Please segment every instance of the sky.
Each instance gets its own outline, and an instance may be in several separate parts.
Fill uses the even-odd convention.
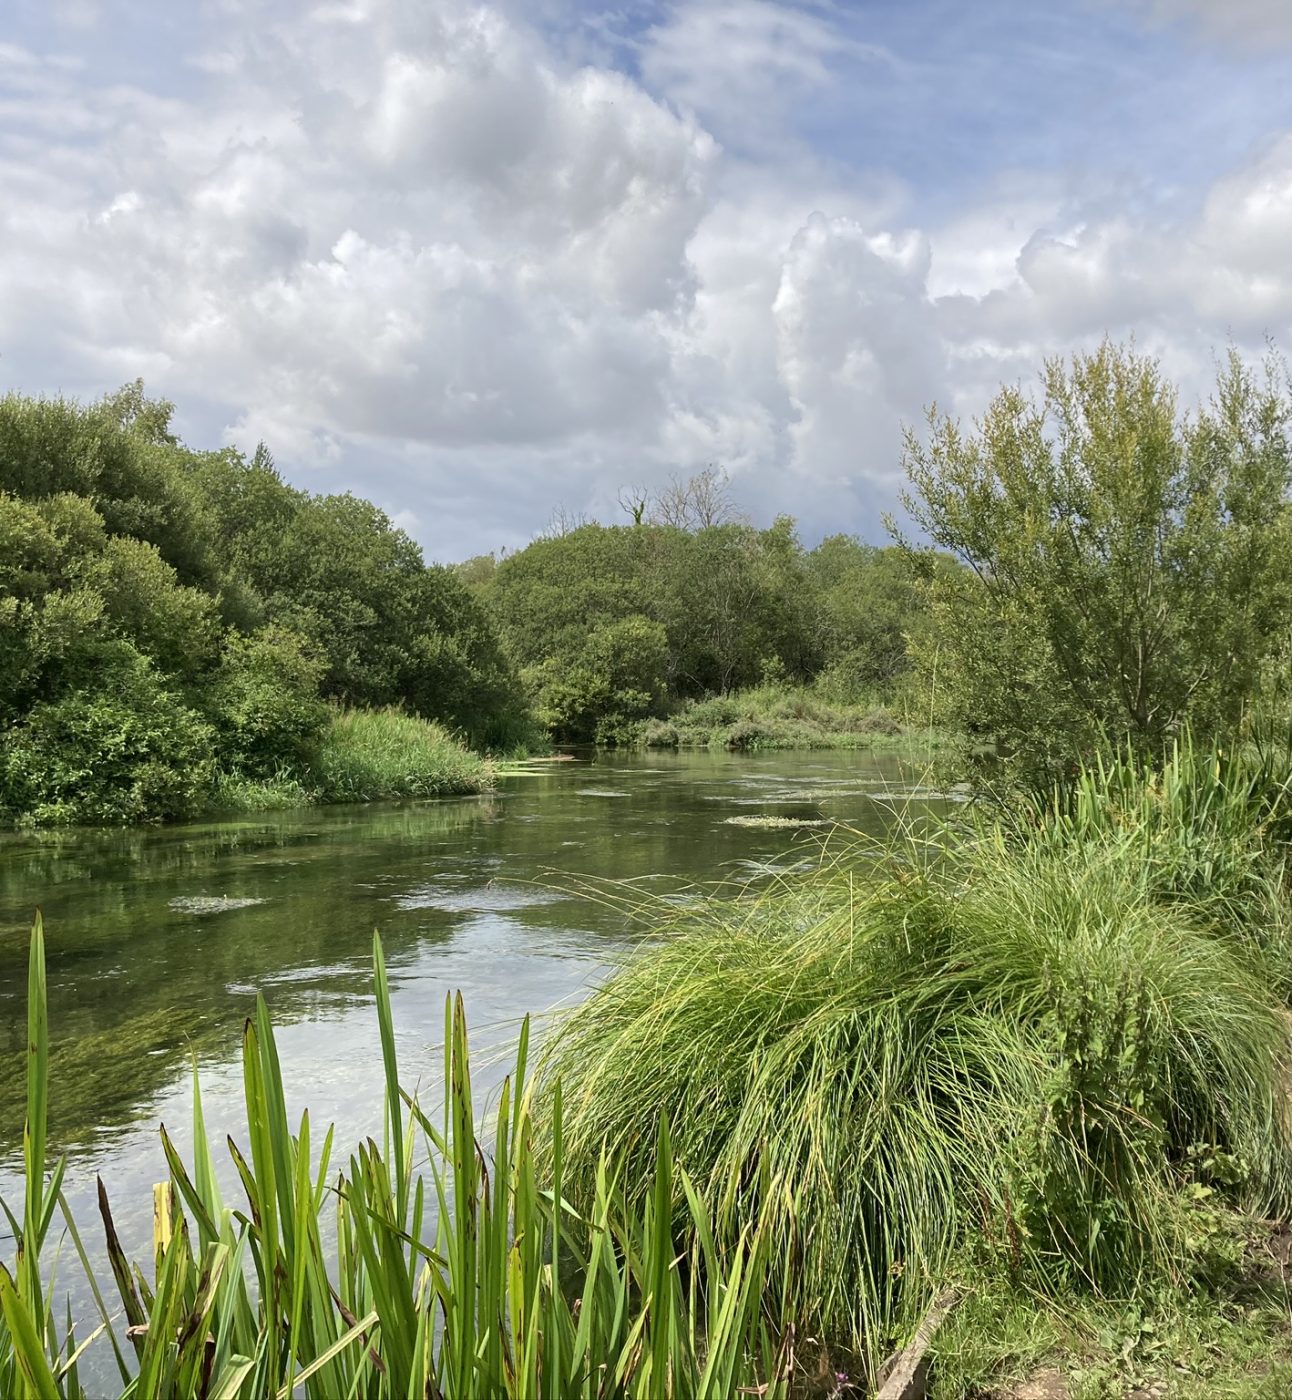
[[[903,429],[919,430],[929,403],[971,421],[1001,383],[1035,384],[1043,358],[1132,337],[1178,381],[1187,403],[1205,396],[1226,349],[1292,348],[1292,7],[1282,0],[539,0],[0,0],[0,390],[94,398],[136,378],[176,405],[175,427],[194,448],[266,444],[293,485],[371,497],[439,561],[523,546],[561,512],[614,521],[620,490],[718,466],[755,522],[792,513],[806,542],[840,530],[881,541],[885,511],[900,510]]]

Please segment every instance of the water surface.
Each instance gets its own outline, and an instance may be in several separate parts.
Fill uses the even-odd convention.
[[[382,1074],[371,985],[371,933],[383,936],[403,1073],[435,1092],[446,993],[462,991],[476,1043],[506,1045],[522,1017],[577,1000],[642,935],[612,908],[561,891],[571,875],[631,880],[654,892],[673,895],[716,880],[754,878],[810,856],[829,826],[795,832],[732,824],[730,817],[765,814],[883,831],[908,793],[926,801],[919,768],[890,757],[849,754],[784,754],[757,758],[704,754],[597,757],[506,780],[492,797],[313,809],[143,830],[2,834],[0,846],[0,1194],[15,1200],[21,1160],[27,944],[33,910],[42,908],[45,922],[52,1040],[51,1149],[69,1153],[67,1193],[87,1237],[96,1235],[92,1191],[96,1172],[107,1180],[128,1249],[142,1258],[150,1238],[151,1183],[166,1175],[155,1126],[164,1120],[183,1148],[189,1140],[191,1066],[197,1060],[211,1137],[246,1139],[240,1112],[240,1034],[259,990],[275,1018],[290,1110],[335,1123],[345,1153],[361,1133],[378,1132]]]

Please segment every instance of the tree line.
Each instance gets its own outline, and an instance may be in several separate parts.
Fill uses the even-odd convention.
[[[555,738],[567,741],[624,741],[647,717],[663,715],[679,701],[765,684],[818,685],[841,700],[890,693],[907,672],[907,636],[919,629],[923,608],[919,577],[900,548],[868,545],[840,534],[806,550],[788,516],[759,529],[713,498],[711,474],[673,486],[657,514],[645,493],[630,500],[636,523],[619,526],[584,523],[551,533],[501,561],[484,555],[459,567],[493,616],[539,720]],[[702,502],[703,512],[688,509],[688,498]]]
[[[0,813],[14,819],[113,821],[180,816],[198,809],[219,773],[254,779],[303,770],[329,719],[329,701],[363,708],[397,704],[458,729],[476,744],[504,743],[523,718],[515,677],[485,610],[451,569],[426,564],[417,545],[370,502],[349,495],[315,496],[285,484],[267,452],[192,452],[171,431],[172,408],[133,385],[93,405],[9,395],[0,400]]]
[[[721,471],[622,492],[626,524],[604,526],[557,510],[547,532],[515,554],[437,566],[373,504],[350,495],[313,495],[284,483],[267,451],[191,451],[172,432],[172,408],[133,385],[92,405],[8,395],[0,401],[0,816],[107,821],[176,816],[194,809],[216,774],[266,778],[306,766],[334,705],[393,706],[448,725],[476,748],[498,751],[543,741],[633,742],[647,722],[692,699],[755,687],[805,688],[842,703],[905,701],[960,738],[967,767],[988,756],[996,773],[1048,785],[1101,747],[1155,757],[1186,729],[1205,737],[1250,734],[1254,715],[1285,716],[1292,615],[1292,396],[1283,362],[1223,361],[1211,399],[1191,412],[1153,359],[1111,344],[1047,364],[1035,392],[1009,385],[970,426],[936,412],[906,440],[906,516],[915,529],[882,547],[839,534],[806,548],[788,516],[761,528],[739,513]]]

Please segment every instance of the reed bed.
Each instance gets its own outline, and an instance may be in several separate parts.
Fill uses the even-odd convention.
[[[246,1133],[242,1146],[228,1142],[243,1190],[237,1204],[223,1201],[195,1081],[193,1159],[185,1162],[162,1130],[169,1175],[154,1192],[154,1257],[145,1267],[127,1260],[117,1239],[106,1192],[100,1187],[101,1212],[118,1297],[111,1305],[90,1274],[100,1317],[88,1331],[57,1305],[43,1262],[54,1235],[63,1233],[88,1273],[82,1237],[63,1196],[64,1161],[47,1171],[48,1034],[42,929],[38,920],[30,944],[25,1200],[6,1212],[17,1248],[11,1268],[0,1267],[0,1395],[51,1400],[86,1396],[81,1374],[89,1345],[111,1347],[124,1400],[169,1396],[221,1400],[310,1397],[723,1397],[739,1392],[784,1395],[788,1343],[771,1326],[769,1279],[773,1242],[766,1219],[750,1218],[734,1248],[718,1256],[712,1222],[693,1183],[675,1159],[667,1125],[656,1135],[656,1186],[631,1206],[613,1163],[601,1161],[583,1213],[563,1199],[560,1095],[553,1104],[545,1178],[537,1174],[526,1024],[512,1073],[502,1087],[488,1143],[477,1135],[465,1016],[459,999],[446,1004],[445,1101],[437,1123],[400,1087],[381,942],[374,941],[376,999],[385,1071],[384,1142],[365,1141],[341,1163],[331,1134],[312,1131],[309,1114],[290,1127],[272,1026],[263,999],[245,1028],[243,1051]],[[688,1245],[676,1243],[674,1202],[688,1200]]]

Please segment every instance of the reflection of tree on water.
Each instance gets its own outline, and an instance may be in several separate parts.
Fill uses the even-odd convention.
[[[893,757],[781,755],[763,759],[703,753],[616,757],[507,781],[496,797],[273,813],[148,830],[15,833],[0,838],[0,1141],[22,1141],[23,1017],[28,932],[37,904],[45,913],[53,1035],[51,1129],[57,1146],[89,1143],[99,1130],[132,1122],[186,1071],[192,1051],[205,1062],[236,1063],[241,1026],[260,987],[280,1025],[311,1020],[327,1028],[371,994],[370,941],[374,926],[382,931],[392,978],[432,979],[445,967],[506,1018],[545,1009],[587,974],[558,968],[552,958],[600,959],[604,939],[624,932],[623,914],[592,900],[553,896],[553,888],[578,888],[580,878],[644,881],[657,893],[748,875],[747,861],[777,863],[790,850],[794,835],[725,825],[727,815],[786,809],[775,798],[788,787],[823,816],[879,830],[890,818],[863,792],[912,780]],[[613,801],[578,790],[627,792]],[[320,1056],[328,1057],[327,1029],[319,1030]],[[316,1101],[311,1108],[329,1118],[331,1104]]]
[[[371,991],[369,940],[378,915],[396,967],[402,942],[451,934],[457,916],[403,917],[394,905],[354,901],[353,887],[379,883],[408,851],[432,851],[437,840],[496,819],[500,804],[488,798],[447,802],[270,814],[260,818],[147,830],[21,833],[0,841],[0,1002],[3,1012],[0,1141],[20,1142],[23,1112],[23,1004],[28,932],[35,907],[42,904],[46,923],[53,1041],[51,1131],[58,1144],[83,1140],[100,1128],[132,1119],[137,1108],[181,1073],[190,1054],[233,1053],[257,985],[272,979],[274,1013],[282,1025],[317,1010],[320,989],[335,997],[363,997]],[[223,897],[225,908],[184,906],[186,900]],[[307,969],[301,977],[280,978],[287,969]]]

